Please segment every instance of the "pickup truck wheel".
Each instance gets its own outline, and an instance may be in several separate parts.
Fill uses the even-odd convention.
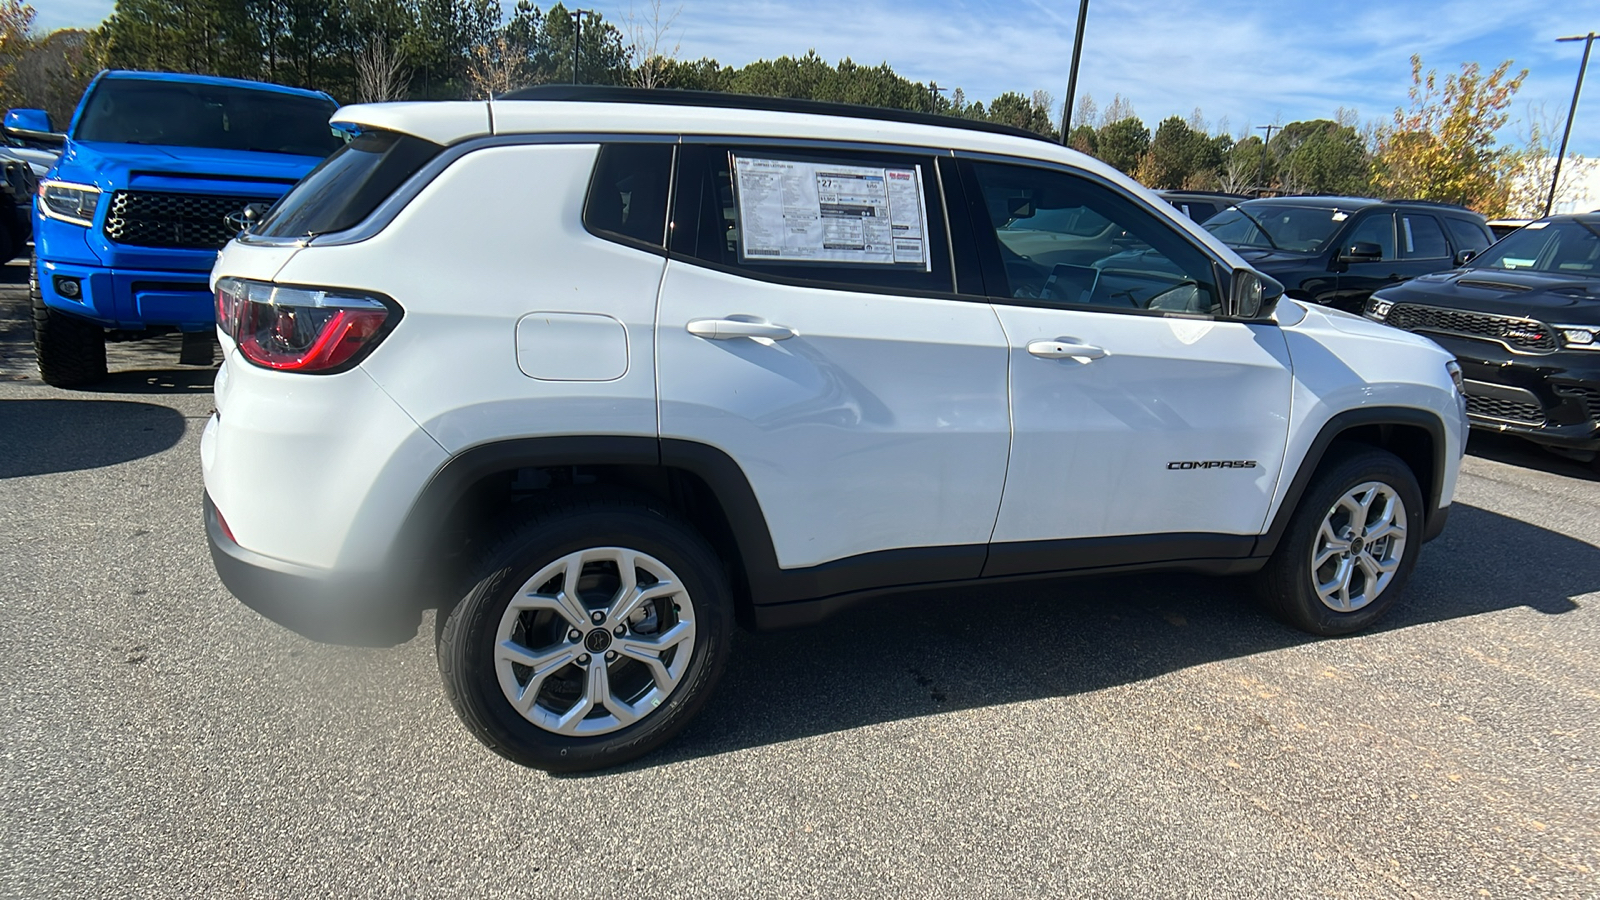
[[[68,387],[87,385],[105,379],[107,371],[104,331],[100,326],[53,310],[44,304],[37,279],[37,265],[30,270],[29,290],[34,332],[34,342],[37,364],[43,381],[51,386]]]
[[[438,659],[447,696],[468,728],[494,751],[518,763],[554,772],[577,772],[617,765],[651,752],[684,728],[706,701],[726,662],[733,621],[731,596],[720,560],[692,528],[643,504],[609,498],[577,499],[526,521],[484,554],[476,585],[449,615],[438,637]]]
[[[1257,590],[1267,605],[1282,621],[1315,635],[1329,636],[1348,634],[1368,627],[1393,605],[1413,569],[1421,543],[1422,499],[1414,474],[1401,460],[1386,451],[1369,447],[1348,447],[1335,450],[1307,490],[1272,558],[1257,576]]]

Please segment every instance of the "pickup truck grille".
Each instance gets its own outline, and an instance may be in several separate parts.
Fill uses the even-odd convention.
[[[116,191],[104,226],[107,237],[114,242],[139,246],[194,249],[219,249],[239,231],[225,220],[227,216],[240,211],[246,204],[268,202],[259,197],[138,191]]]
[[[1546,352],[1558,349],[1557,337],[1549,325],[1535,320],[1410,304],[1396,304],[1385,319],[1386,324],[1409,331],[1438,333],[1491,339],[1516,350]]]
[[[1511,401],[1474,395],[1469,393],[1466,397],[1467,412],[1471,414],[1526,424],[1541,425],[1546,421],[1543,411],[1539,406]]]

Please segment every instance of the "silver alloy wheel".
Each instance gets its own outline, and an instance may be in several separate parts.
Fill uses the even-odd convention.
[[[1334,503],[1322,522],[1311,552],[1311,567],[1314,590],[1323,604],[1335,612],[1354,612],[1372,603],[1391,583],[1403,557],[1406,540],[1407,515],[1404,502],[1393,486],[1377,481],[1369,481],[1354,487]]]
[[[694,607],[681,581],[665,564],[646,554],[620,547],[597,547],[571,553],[548,564],[520,587],[503,614],[495,640],[495,668],[503,694],[520,715],[541,728],[562,735],[583,737],[607,734],[634,723],[660,706],[677,686],[692,660],[695,632]]]

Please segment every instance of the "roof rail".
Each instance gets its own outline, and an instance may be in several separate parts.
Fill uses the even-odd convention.
[[[1406,198],[1390,200],[1387,202],[1401,203],[1405,203],[1454,209],[1465,211],[1472,211],[1461,204],[1439,201]]]
[[[546,84],[515,90],[493,99],[506,101],[521,100],[648,104],[754,110],[833,116],[962,129],[1045,141],[1055,145],[1054,139],[1031,131],[991,122],[897,109],[842,103],[744,94],[662,88],[651,89],[615,86]]]

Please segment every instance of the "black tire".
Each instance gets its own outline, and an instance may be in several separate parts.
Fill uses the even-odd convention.
[[[43,382],[56,387],[83,386],[103,380],[107,374],[106,350],[104,332],[100,326],[51,309],[44,304],[37,279],[37,264],[30,271],[29,291],[34,331],[34,342],[37,363]]]
[[[724,669],[733,627],[733,602],[722,562],[692,527],[638,499],[611,495],[574,495],[524,520],[480,556],[476,584],[449,614],[437,636],[437,654],[445,692],[464,724],[489,748],[514,762],[556,773],[582,772],[623,764],[653,751],[679,733],[703,706]],[[684,591],[660,601],[658,631],[665,631],[669,617],[680,623],[681,602],[687,598],[693,630],[690,659],[670,691],[639,718],[610,732],[591,736],[561,734],[535,723],[518,711],[501,682],[502,668],[495,656],[509,605],[526,582],[557,561],[586,549],[620,547],[646,554],[669,569]],[[581,681],[580,691],[588,698],[588,667],[573,662],[549,677],[556,690]],[[610,624],[583,632],[575,628],[548,646],[565,646],[582,653],[596,632],[609,632]],[[517,622],[535,622],[520,616],[544,616],[548,634],[561,635],[569,621],[548,610],[514,616]],[[645,666],[620,658],[616,664],[606,663],[610,679],[618,679],[618,665]],[[535,715],[549,715],[538,699],[547,695],[537,691],[532,706]],[[605,719],[608,709],[588,714]],[[603,656],[594,652],[590,667]]]
[[[1255,587],[1262,601],[1275,616],[1289,625],[1318,636],[1336,636],[1354,633],[1370,626],[1395,604],[1414,567],[1421,546],[1425,512],[1422,497],[1414,474],[1404,462],[1387,451],[1365,445],[1347,444],[1332,447],[1293,514],[1287,530],[1267,565],[1255,576]],[[1340,611],[1323,602],[1316,590],[1312,563],[1322,525],[1345,495],[1369,481],[1389,486],[1406,517],[1405,540],[1398,555],[1398,566],[1389,580],[1368,603],[1351,611]]]

